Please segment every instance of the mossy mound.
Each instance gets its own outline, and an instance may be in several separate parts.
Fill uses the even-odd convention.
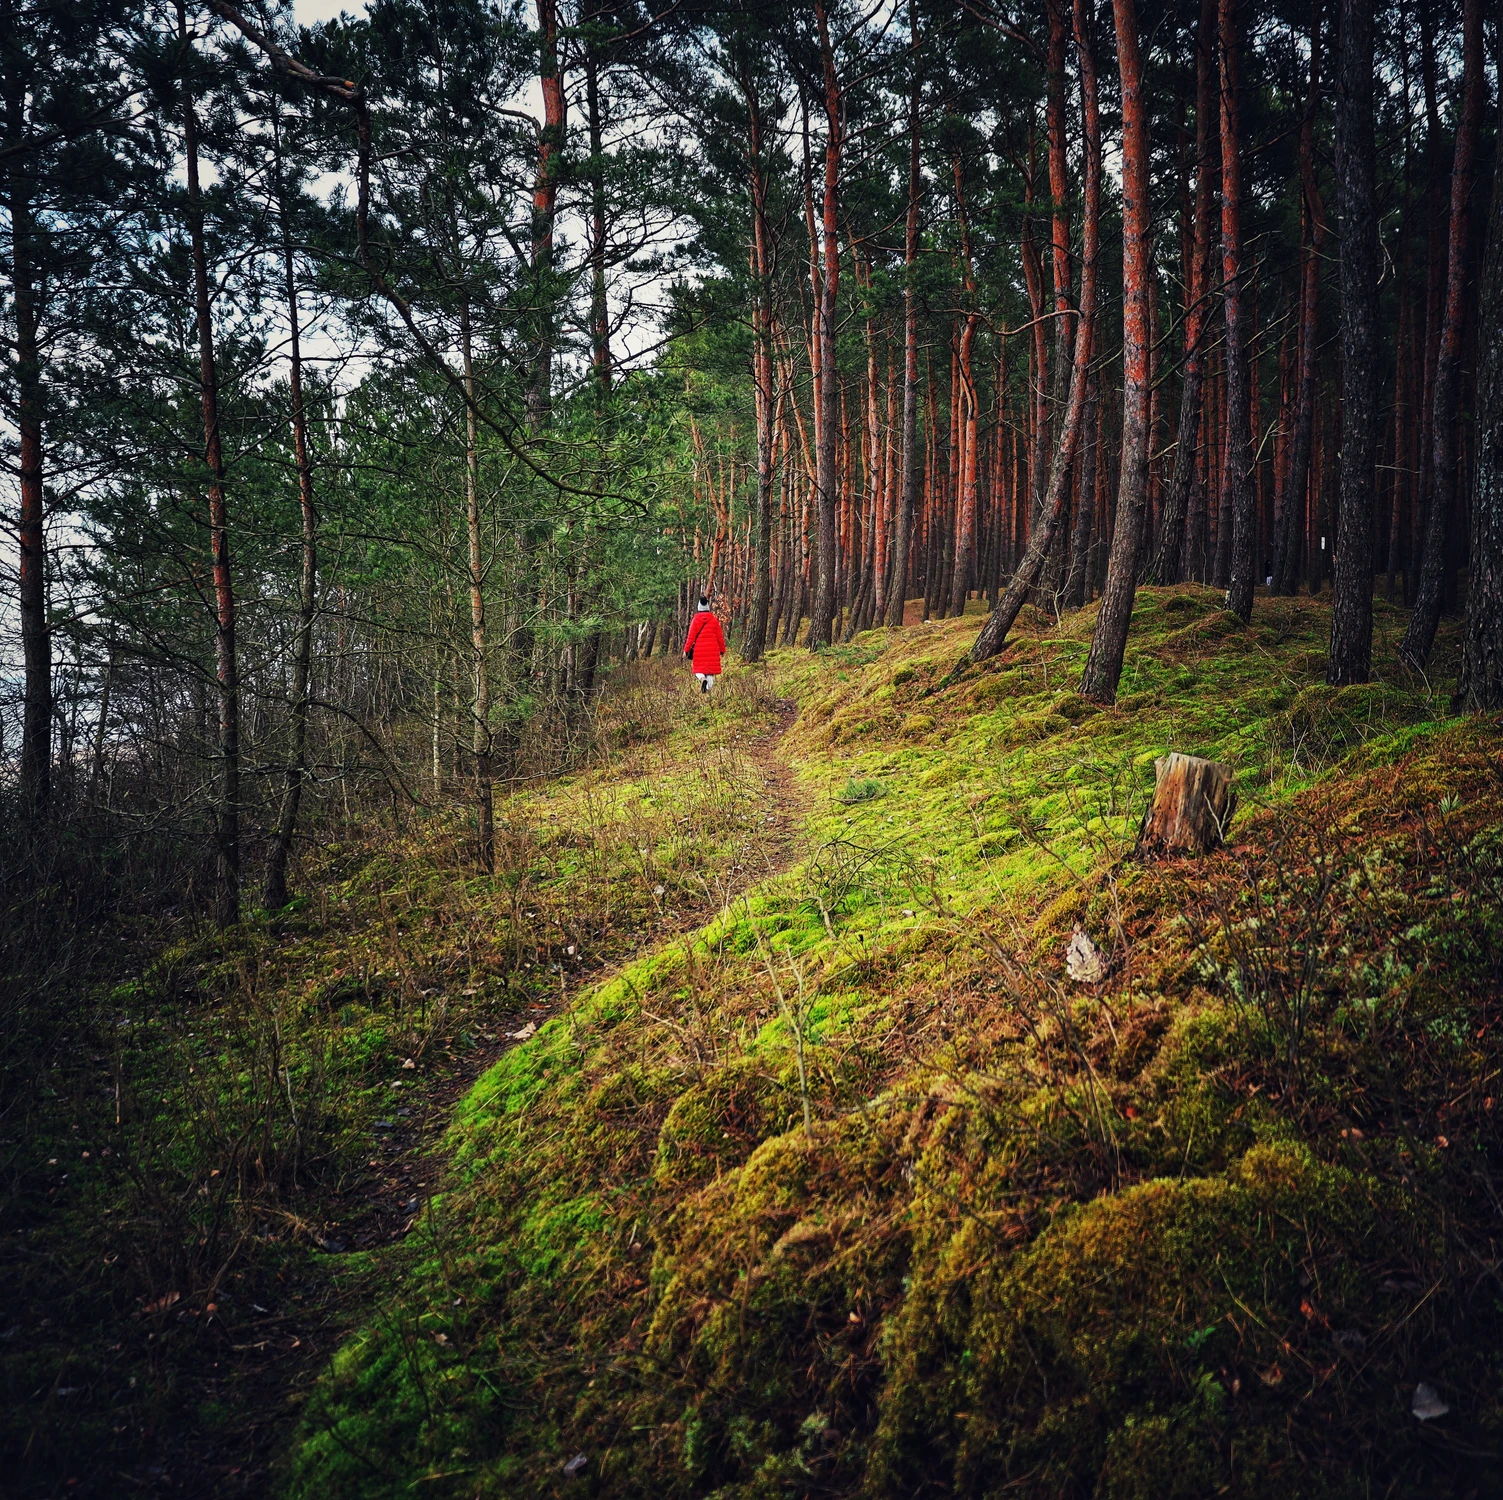
[[[1342,1496],[1488,1493],[1503,1481],[1494,1174],[1503,1157],[1494,1099],[1503,943],[1503,827],[1495,727],[1444,720],[1429,699],[1399,684],[1333,695],[1349,736],[1315,761],[1270,754],[1296,716],[1334,699],[1303,666],[1326,625],[1312,600],[1260,604],[1276,640],[1222,627],[1209,591],[1144,591],[1119,706],[1101,711],[1072,694],[1089,629],[1023,637],[979,679],[956,672],[975,620],[863,636],[846,655],[780,653],[770,669],[803,710],[785,742],[808,797],[807,858],[590,991],[476,1084],[445,1143],[450,1189],[432,1208],[403,1288],[342,1352],[308,1406],[288,1485],[296,1496],[912,1496]],[[1234,764],[1241,804],[1229,847],[1209,859],[1142,866],[1127,857],[1157,757],[1172,746]],[[1076,927],[1100,945],[1102,977],[1075,984],[1064,957]],[[1453,1409],[1427,1426],[1409,1408],[1422,1380]],[[831,726],[871,724],[849,744]],[[885,796],[842,796],[871,779]]]
[[[980,1220],[954,1235],[932,1272],[911,1291],[887,1341],[891,1380],[871,1466],[880,1491],[900,1495],[938,1481],[958,1496],[1001,1493],[1206,1497],[1236,1485],[1248,1493],[1296,1493],[1285,1436],[1293,1425],[1318,1442],[1321,1426],[1352,1402],[1367,1407],[1370,1441],[1405,1417],[1401,1403],[1355,1359],[1390,1310],[1376,1288],[1387,1266],[1438,1259],[1415,1209],[1370,1178],[1321,1164],[1299,1148],[1259,1146],[1219,1177],[1153,1180],[1063,1213],[1023,1252],[1012,1254]]]

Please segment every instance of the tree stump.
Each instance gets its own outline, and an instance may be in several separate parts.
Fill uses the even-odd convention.
[[[1224,764],[1173,752],[1155,762],[1156,786],[1153,801],[1144,818],[1137,842],[1138,853],[1149,856],[1209,852],[1221,843],[1235,804],[1231,768]]]

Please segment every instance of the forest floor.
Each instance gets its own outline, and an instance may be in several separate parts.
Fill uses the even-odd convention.
[[[310,858],[296,908],[228,935],[138,933],[130,973],[105,983],[10,1139],[0,1276],[20,1290],[0,1343],[7,1440],[27,1494],[276,1493],[313,1497],[921,1495],[1477,1495],[1497,1492],[1503,1443],[1498,1080],[1503,1071],[1503,737],[1496,722],[1451,718],[1444,695],[1394,662],[1402,612],[1378,605],[1378,679],[1358,689],[1324,687],[1325,601],[1263,599],[1245,628],[1205,589],[1143,590],[1117,707],[1102,712],[1073,693],[1094,615],[1025,620],[1007,654],[979,670],[961,664],[976,618],[866,633],[847,646],[732,669],[711,705],[665,660],[621,672],[602,702],[598,762],[508,800],[494,877],[475,874],[461,823],[427,817]],[[1173,747],[1230,763],[1241,802],[1226,850],[1145,866],[1131,852],[1158,755]],[[1064,955],[1076,931],[1099,949],[1100,968],[1072,974]]]
[[[706,704],[675,660],[657,658],[616,683],[602,720],[609,748],[597,765],[508,799],[500,820],[501,880],[491,883],[468,869],[466,830],[443,817],[318,852],[306,870],[313,892],[282,914],[257,914],[226,940],[171,921],[121,933],[121,958],[99,982],[98,1004],[71,1018],[31,1097],[9,1115],[0,1216],[0,1383],[8,1470],[26,1495],[267,1494],[300,1403],[341,1340],[405,1271],[404,1250],[442,1171],[434,1149],[473,1080],[632,952],[702,926],[724,902],[797,859],[804,809],[789,766],[777,750],[796,707],[743,689]],[[558,858],[587,829],[604,836],[608,859],[583,871]],[[604,806],[603,786],[651,784],[631,811]],[[672,873],[637,855],[642,837],[663,844],[681,856]],[[707,769],[699,782],[659,753],[670,737],[674,754]]]

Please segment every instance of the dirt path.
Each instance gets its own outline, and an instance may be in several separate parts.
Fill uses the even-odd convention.
[[[745,750],[757,768],[772,806],[768,824],[772,836],[763,849],[764,867],[747,875],[742,890],[789,867],[797,858],[804,802],[792,767],[781,753],[782,742],[797,716],[797,705],[791,700],[780,698],[777,702],[778,721],[776,727],[746,741]]]
[[[442,1180],[444,1159],[436,1149],[461,1097],[500,1057],[637,954],[618,955],[561,976],[558,998],[520,1010],[469,1012],[456,1029],[432,1038],[425,1052],[396,1079],[402,1101],[372,1131],[366,1163],[304,1209],[303,1233],[318,1241],[328,1257],[288,1256],[291,1269],[256,1282],[258,1290],[225,1299],[225,1307],[197,1329],[203,1347],[193,1399],[198,1408],[233,1412],[233,1419],[221,1427],[160,1434],[161,1461],[121,1476],[128,1491],[153,1495],[269,1494],[289,1427],[323,1367],[359,1317],[404,1270],[404,1240]],[[796,703],[780,698],[774,723],[756,735],[727,742],[754,767],[768,802],[753,856],[736,865],[730,899],[797,861],[804,807],[792,767],[781,754],[782,741],[797,715]],[[684,903],[652,933],[651,948],[703,925],[720,909],[708,889],[701,904]],[[65,1493],[119,1493],[88,1486]]]
[[[580,992],[597,985],[639,955],[632,953],[563,976],[558,1000],[504,1015],[495,1035],[483,1040],[481,1045],[464,1055],[439,1045],[429,1066],[420,1070],[425,1082],[421,1107],[392,1127],[393,1152],[384,1164],[388,1183],[395,1167],[401,1187],[373,1193],[368,1201],[373,1221],[348,1235],[335,1233],[341,1240],[369,1232],[374,1244],[403,1236],[435,1187],[443,1164],[433,1153],[458,1101],[490,1066],[527,1037],[517,1034],[530,1027],[529,1034],[566,1009]],[[798,857],[804,807],[792,768],[780,753],[781,743],[798,714],[793,700],[778,699],[776,725],[738,744],[755,766],[769,802],[765,837],[757,841],[758,860],[744,863],[731,894],[732,899],[794,863]],[[675,919],[658,930],[650,947],[706,925],[720,908],[708,901],[696,907],[678,911]]]

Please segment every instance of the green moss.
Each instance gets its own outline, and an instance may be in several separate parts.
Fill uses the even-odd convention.
[[[770,1075],[761,1064],[749,1059],[720,1067],[676,1098],[659,1132],[652,1179],[659,1192],[671,1194],[694,1188],[741,1164],[763,1139],[782,1132],[797,1120],[800,1109],[796,1085],[790,1089],[788,1081]]]
[[[1376,1183],[1318,1163],[1303,1151],[1259,1147],[1220,1177],[1153,1181],[1065,1213],[1020,1254],[987,1255],[985,1230],[973,1225],[960,1230],[893,1326],[885,1349],[893,1383],[873,1462],[880,1492],[899,1493],[922,1481],[946,1480],[953,1494],[991,1494],[1011,1485],[1035,1494],[1205,1495],[1235,1481],[1253,1494],[1274,1493],[1288,1460],[1278,1432],[1303,1396],[1307,1422],[1341,1401],[1346,1381],[1311,1392],[1299,1373],[1331,1358],[1330,1330],[1372,1322],[1372,1272],[1392,1258],[1426,1248],[1416,1217]],[[1290,1328],[1314,1297],[1324,1323]]]
[[[1403,1474],[1408,1494],[1442,1493],[1457,1473],[1487,1492],[1491,1461],[1434,1455],[1403,1403],[1420,1371],[1467,1396],[1464,1447],[1490,1453],[1503,1438],[1497,1369],[1446,1332],[1464,1314],[1475,1346],[1495,1346],[1503,1314],[1453,1272],[1492,1223],[1467,1166],[1497,1148],[1479,1093],[1465,1127],[1359,1140],[1347,1126],[1382,1093],[1403,1123],[1460,1096],[1502,1061],[1458,1015],[1481,1003],[1483,969],[1463,956],[1495,941],[1485,854],[1446,855],[1478,873],[1475,898],[1429,893],[1415,830],[1450,795],[1478,830],[1499,823],[1488,770],[1496,739],[1433,722],[1428,699],[1388,685],[1334,694],[1313,680],[1328,619],[1318,601],[1259,601],[1255,635],[1220,609],[1216,590],[1141,590],[1118,706],[1105,712],[1072,692],[1089,643],[1092,610],[1020,638],[982,676],[946,678],[967,647],[974,619],[873,636],[854,653],[773,653],[766,672],[801,711],[784,744],[805,795],[798,856],[693,933],[665,936],[482,1076],[445,1140],[451,1187],[399,1297],[343,1350],[310,1405],[291,1493],[531,1496],[566,1493],[561,1463],[583,1451],[593,1494],[738,1499],[778,1495],[1364,1495]],[[1321,984],[1388,1006],[1321,1001],[1301,1093],[1286,1091],[1258,1004],[1209,987],[1199,940],[1261,880],[1277,817],[1318,817],[1323,834],[1373,857],[1337,886],[1343,942],[1322,950]],[[1127,858],[1157,757],[1173,747],[1233,763],[1244,805],[1234,848],[1200,862],[1141,867]],[[1078,924],[1112,956],[1103,983],[1073,985],[1063,955]],[[1423,924],[1427,956],[1446,955],[1443,981],[1389,938]],[[1422,1053],[1451,1071],[1409,1073]],[[1285,749],[1320,733],[1319,755]]]

